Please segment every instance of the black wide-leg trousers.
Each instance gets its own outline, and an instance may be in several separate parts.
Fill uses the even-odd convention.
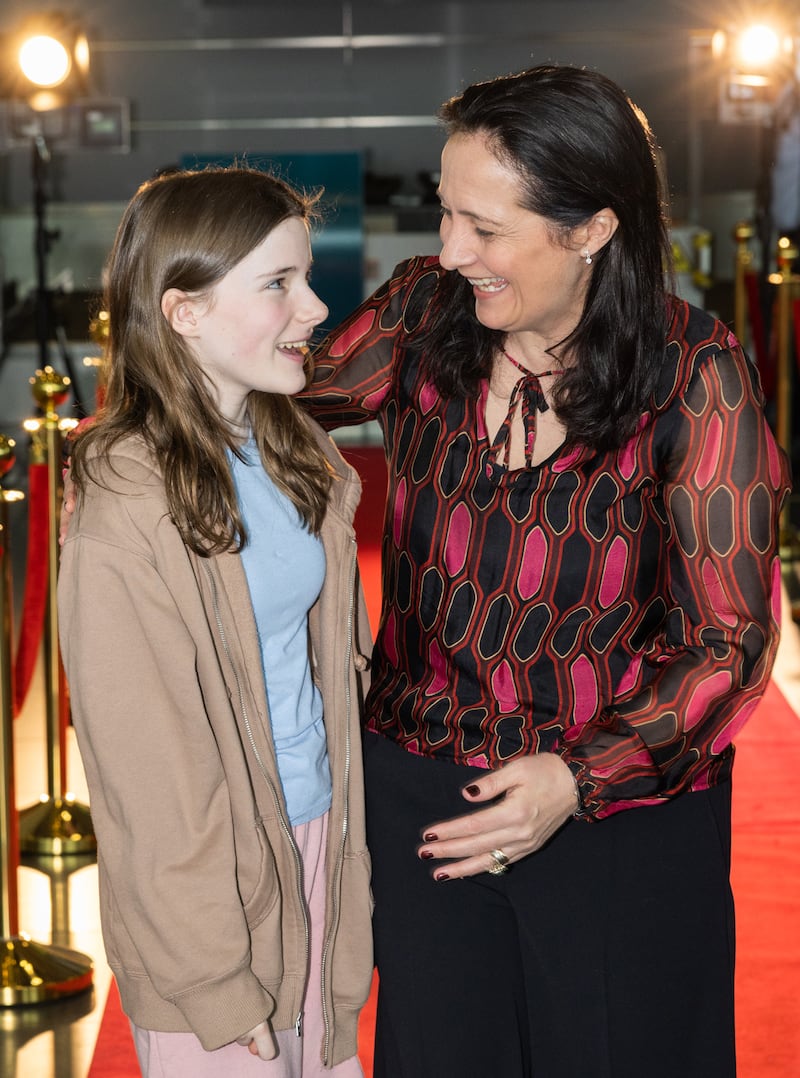
[[[374,1078],[660,1078],[732,1078],[735,1074],[733,997],[734,915],[730,884],[730,783],[679,797],[662,806],[630,809],[598,822],[570,821],[542,850],[511,866],[508,874],[435,882],[431,874],[439,862],[423,862],[415,855],[423,831],[436,822],[472,809],[459,791],[482,771],[410,754],[382,736],[365,735],[368,840],[372,854],[376,959],[380,976]]]

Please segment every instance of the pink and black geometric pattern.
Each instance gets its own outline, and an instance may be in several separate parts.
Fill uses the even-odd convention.
[[[620,450],[561,449],[540,465],[509,472],[492,458],[484,421],[486,386],[478,399],[442,399],[427,379],[419,356],[404,346],[442,272],[435,257],[408,260],[319,350],[308,405],[328,428],[377,418],[383,431],[388,465],[388,490],[383,548],[383,606],[373,663],[366,725],[416,752],[494,769],[522,753],[559,752],[579,780],[585,815],[594,818],[718,782],[730,774],[735,737],[767,685],[779,624],[778,514],[789,483],[787,465],[764,419],[757,373],[728,329],[710,316],[675,298],[657,395],[633,437]]]

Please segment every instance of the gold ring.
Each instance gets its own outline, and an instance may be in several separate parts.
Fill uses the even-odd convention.
[[[489,874],[500,875],[508,871],[508,858],[503,851],[499,849],[490,851],[490,855],[492,862],[488,869]]]

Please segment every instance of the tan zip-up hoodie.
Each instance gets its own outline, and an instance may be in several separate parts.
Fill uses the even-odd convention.
[[[80,499],[62,553],[58,588],[59,628],[74,722],[87,779],[98,852],[102,928],[109,962],[118,982],[124,1010],[138,1026],[163,1031],[193,1031],[207,1050],[229,1043],[269,1016],[275,1029],[294,1028],[300,1016],[306,973],[308,939],[298,855],[284,806],[271,734],[257,633],[241,558],[233,553],[202,559],[188,551],[168,516],[162,479],[141,439],[120,443],[102,474],[110,489],[92,483]],[[356,1053],[358,1012],[368,996],[372,971],[370,869],[365,840],[359,713],[371,644],[365,605],[358,585],[353,516],[362,490],[357,474],[345,463],[327,436],[309,420],[336,473],[322,534],[327,564],[324,588],[310,615],[312,667],[323,697],[333,789],[328,831],[326,919],[322,986],[326,1033],[321,1056],[331,1066]]]

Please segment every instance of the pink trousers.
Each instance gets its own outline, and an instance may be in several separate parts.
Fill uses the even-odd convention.
[[[263,1061],[249,1052],[248,1048],[232,1043],[210,1052],[204,1050],[194,1034],[145,1030],[131,1023],[135,1047],[143,1078],[364,1078],[357,1055],[332,1068],[324,1069],[320,1055],[324,1032],[321,1003],[321,945],[324,928],[325,898],[325,851],[328,816],[324,815],[293,829],[304,866],[304,884],[310,924],[310,953],[309,976],[304,1003],[303,1034],[299,1038],[293,1029],[276,1032],[278,1055],[274,1060]]]

